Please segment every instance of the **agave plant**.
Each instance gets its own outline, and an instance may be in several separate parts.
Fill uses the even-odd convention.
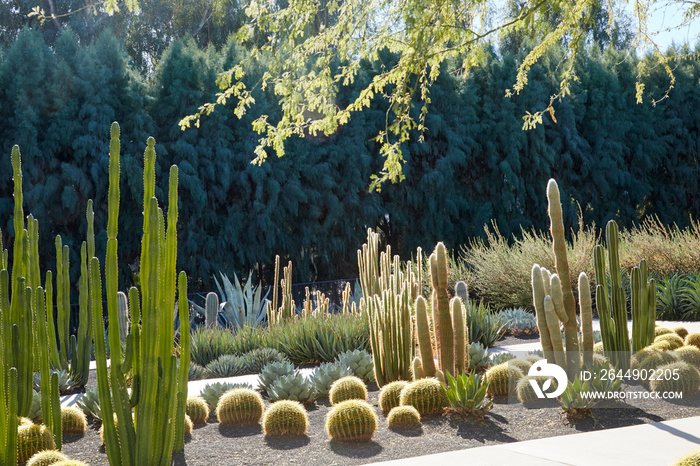
[[[657,318],[663,320],[672,320],[677,319],[681,313],[682,303],[682,294],[684,278],[679,274],[674,274],[660,280],[657,285]]]
[[[468,364],[468,371],[483,369],[490,365],[490,361],[489,357],[488,352],[481,343],[476,342],[474,343],[470,343],[467,348]]]
[[[314,386],[319,397],[327,397],[332,383],[341,378],[347,376],[354,375],[350,368],[339,363],[324,363],[315,369],[310,379]]]
[[[251,373],[243,357],[227,354],[226,354],[207,364],[206,369],[210,376],[211,377],[231,377]]]
[[[535,316],[523,308],[519,307],[515,308],[506,309],[500,312],[501,317],[507,321],[506,327],[508,332],[514,336],[529,335],[538,333],[537,325]]]
[[[285,354],[273,348],[256,348],[242,355],[241,357],[247,369],[251,373],[260,373],[265,366],[270,363],[288,361],[288,359]]]
[[[684,280],[681,290],[681,313],[680,320],[690,320],[694,321],[700,319],[700,278],[693,276]]]
[[[33,394],[30,412],[28,416],[33,422],[38,423],[42,421],[41,394],[35,390],[33,390]]]
[[[501,314],[495,314],[484,305],[483,302],[477,303],[470,301],[466,303],[466,322],[469,342],[479,342],[486,348],[492,347],[501,337],[506,330],[508,322]]]
[[[569,421],[586,417],[593,415],[591,409],[596,400],[593,396],[584,396],[583,393],[592,393],[593,391],[587,382],[583,382],[578,375],[573,382],[569,381],[565,390],[562,394],[559,400],[561,405],[564,410]]]
[[[243,288],[234,272],[234,285],[226,275],[220,272],[222,286],[214,276],[217,287],[222,298],[222,303],[219,311],[226,324],[227,327],[238,328],[245,326],[253,326],[255,327],[264,325],[267,317],[267,297],[269,290],[264,297],[261,296],[262,290],[261,286],[252,287],[252,269]]]
[[[622,390],[622,379],[615,377],[607,377],[611,368],[610,364],[606,362],[602,362],[594,359],[592,362],[586,365],[584,370],[591,374],[591,378],[587,382],[591,390],[603,393],[607,393],[618,392]]]
[[[451,406],[444,409],[448,413],[464,417],[475,417],[481,420],[487,412],[492,408],[493,404],[492,400],[486,397],[488,385],[483,376],[473,371],[467,375],[466,373],[455,377],[448,373],[446,375],[448,385],[443,387]]]
[[[51,374],[56,373],[58,374],[59,390],[60,395],[65,395],[69,394],[80,385],[72,376],[69,371],[63,370],[58,371],[58,370],[51,369],[50,372]],[[33,380],[34,388],[38,393],[41,388],[41,377],[40,372],[35,372]]]
[[[281,361],[283,362],[268,363],[262,370],[259,377],[259,387],[263,392],[268,392],[273,382],[283,376],[291,375],[296,373],[296,369],[293,364],[288,361]]]
[[[313,384],[300,373],[295,373],[289,375],[278,377],[271,385],[267,391],[270,401],[287,400],[297,401],[301,403],[312,403],[316,397],[316,393]]]
[[[336,362],[349,368],[354,374],[356,376],[366,381],[374,381],[374,366],[371,354],[366,351],[360,349],[352,351],[346,351],[338,355]]]
[[[514,354],[505,351],[503,352],[495,353],[491,354],[490,359],[490,365],[493,366],[503,363],[516,358]]]
[[[93,388],[91,389],[87,389],[85,393],[76,401],[77,406],[88,416],[101,421],[101,412],[97,388]]]

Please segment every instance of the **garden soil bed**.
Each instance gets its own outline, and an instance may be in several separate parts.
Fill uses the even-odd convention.
[[[296,438],[265,438],[260,427],[223,427],[213,418],[204,426],[195,429],[191,437],[187,438],[184,453],[175,454],[172,464],[193,466],[241,464],[248,465],[278,464],[325,465],[360,464],[418,456],[461,449],[641,424],[700,415],[700,398],[671,402],[656,400],[631,400],[626,403],[616,402],[607,407],[594,409],[594,418],[584,418],[570,425],[557,403],[534,408],[499,400],[483,421],[463,420],[448,416],[424,419],[420,428],[393,432],[386,427],[386,419],[377,406],[378,389],[370,386],[370,403],[374,405],[379,416],[379,426],[372,442],[363,444],[347,444],[330,441],[324,430],[324,418],[330,407],[327,400],[320,400],[308,408],[310,424],[307,436]],[[72,458],[84,461],[91,465],[107,465],[107,459],[98,434],[98,425],[92,424],[84,437],[65,437],[63,451]],[[641,386],[630,386],[626,391],[645,392]]]

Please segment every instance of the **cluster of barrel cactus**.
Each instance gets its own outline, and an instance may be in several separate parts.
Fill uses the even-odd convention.
[[[262,419],[262,427],[263,431],[266,436],[298,436],[306,434],[308,427],[308,416],[305,408],[299,402],[290,400],[282,400],[272,403],[265,412]]]
[[[492,367],[485,373],[485,379],[488,384],[487,394],[492,398],[496,398],[513,396],[516,392],[516,388],[520,380],[524,375],[523,371],[515,365],[510,363],[513,361],[508,361]]]
[[[262,397],[259,392],[249,389],[234,389],[226,393],[219,399],[216,410],[216,415],[218,420],[221,425],[242,425],[255,424],[259,423],[264,411],[264,403]]]
[[[412,382],[403,389],[400,394],[400,406],[412,406],[417,409],[422,417],[441,415],[446,407],[449,406],[449,401],[442,384],[437,378],[425,378]]]
[[[376,432],[378,425],[378,418],[371,405],[362,400],[352,399],[339,403],[332,408],[326,416],[325,423],[325,428],[327,433],[332,440],[343,442],[369,442]]]
[[[200,396],[192,396],[187,398],[186,403],[186,413],[194,425],[201,425],[205,424],[210,414],[210,409],[206,400]]]
[[[336,380],[346,376],[354,375],[348,366],[338,363],[324,363],[317,367],[309,378],[315,389],[317,396],[322,397],[327,397],[331,386]]]
[[[380,391],[378,398],[378,403],[380,408],[384,414],[388,413],[394,408],[400,405],[400,396],[401,392],[409,383],[405,381],[395,381],[384,386]]]

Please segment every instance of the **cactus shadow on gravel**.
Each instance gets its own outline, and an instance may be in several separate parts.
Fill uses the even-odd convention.
[[[262,434],[262,429],[260,423],[255,425],[245,425],[229,426],[219,425],[218,429],[220,434],[224,437],[231,438],[236,438],[247,437]]]
[[[450,427],[456,429],[456,435],[464,439],[472,439],[484,443],[488,441],[495,441],[504,443],[517,441],[518,439],[504,433],[503,428],[495,422],[487,417],[482,420],[470,419],[462,419],[454,417],[450,417],[448,422]]]
[[[309,444],[311,439],[306,435],[302,435],[298,436],[266,436],[265,441],[266,445],[276,450],[289,450],[303,447]]]
[[[405,437],[420,437],[424,433],[421,425],[417,425],[419,426],[407,427],[388,429],[392,432]]]
[[[383,451],[383,447],[375,441],[358,443],[350,443],[334,441],[329,441],[330,447],[333,452],[339,455],[351,458],[370,458],[379,454]]]

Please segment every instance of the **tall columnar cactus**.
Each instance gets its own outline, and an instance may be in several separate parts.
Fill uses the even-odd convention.
[[[592,301],[590,291],[590,284],[587,275],[583,272],[581,272],[578,279],[579,300],[581,327],[583,359],[584,364],[590,364],[593,360],[593,354],[594,340],[592,322]]]
[[[577,373],[580,362],[578,358],[579,346],[576,312],[576,305],[572,289],[567,254],[567,249],[559,189],[555,180],[550,179],[547,186],[548,210],[550,221],[550,230],[555,258],[555,268],[561,284],[561,303],[563,307],[563,312],[560,318],[566,316],[563,321],[567,352],[577,353],[576,357],[569,358],[568,365],[569,374]],[[556,306],[560,302],[555,302]]]
[[[448,286],[447,261],[447,253],[444,244],[439,242],[429,260],[431,279],[431,284],[433,289],[432,296],[432,312],[434,329],[438,360],[438,368],[443,372],[455,373],[454,368],[454,339],[447,287]]]
[[[206,295],[205,304],[205,323],[207,327],[212,328],[216,327],[217,323],[217,318],[219,307],[219,299],[217,293],[211,292]]]
[[[656,284],[654,279],[649,280],[645,260],[641,260],[639,266],[632,269],[631,276],[632,340],[630,344],[627,322],[627,298],[621,284],[621,276],[618,251],[619,247],[618,230],[617,224],[611,220],[606,227],[606,242],[608,250],[608,269],[610,273],[610,290],[607,285],[608,278],[606,274],[605,251],[602,245],[597,245],[594,249],[594,262],[596,278],[596,305],[600,319],[602,342],[606,353],[620,368],[627,368],[629,364],[629,351],[638,351],[647,346],[653,341],[656,311]]]
[[[452,326],[454,334],[454,368],[455,374],[462,374],[466,368],[465,358],[467,343],[464,310],[461,297],[456,297],[451,300],[450,304],[452,317]]]
[[[282,301],[279,308],[275,308],[273,304],[268,304],[268,312],[269,324],[272,325],[291,319],[296,315],[296,305],[292,295],[292,262],[288,261],[288,266],[283,268],[283,278],[280,283],[280,286],[282,290]],[[274,276],[278,277],[278,271]],[[273,295],[273,303],[276,299]],[[275,282],[275,289],[277,286],[277,282]]]
[[[416,321],[416,330],[420,355],[419,362],[421,370],[421,377],[413,377],[417,379],[424,377],[435,377],[435,367],[432,346],[432,340],[428,318],[427,309],[427,304],[425,300],[422,296],[418,296],[415,303]]]
[[[455,284],[455,296],[459,297],[465,305],[466,305],[469,300],[468,286],[467,285],[464,281],[460,281]]]
[[[90,291],[97,374],[106,450],[111,465],[170,465],[173,450],[184,446],[184,416],[186,395],[186,383],[189,349],[189,333],[185,332],[181,335],[180,352],[183,356],[178,373],[176,357],[173,353],[174,341],[173,333],[176,286],[178,281],[180,297],[179,308],[181,321],[187,321],[186,278],[184,273],[176,277],[177,236],[177,167],[171,166],[167,223],[155,197],[155,140],[149,138],[144,156],[144,224],[141,255],[141,302],[134,287],[129,292],[129,305],[131,321],[131,333],[127,336],[124,355],[121,350],[117,295],[117,224],[119,205],[119,127],[115,122],[111,129],[108,205],[107,247],[105,274],[111,363],[109,378],[106,362],[106,345],[102,315],[100,264],[95,256],[90,261]],[[124,376],[129,370],[133,371],[132,392],[129,398]],[[131,406],[135,406],[134,419],[131,415]],[[140,335],[149,335],[141,340]]]

